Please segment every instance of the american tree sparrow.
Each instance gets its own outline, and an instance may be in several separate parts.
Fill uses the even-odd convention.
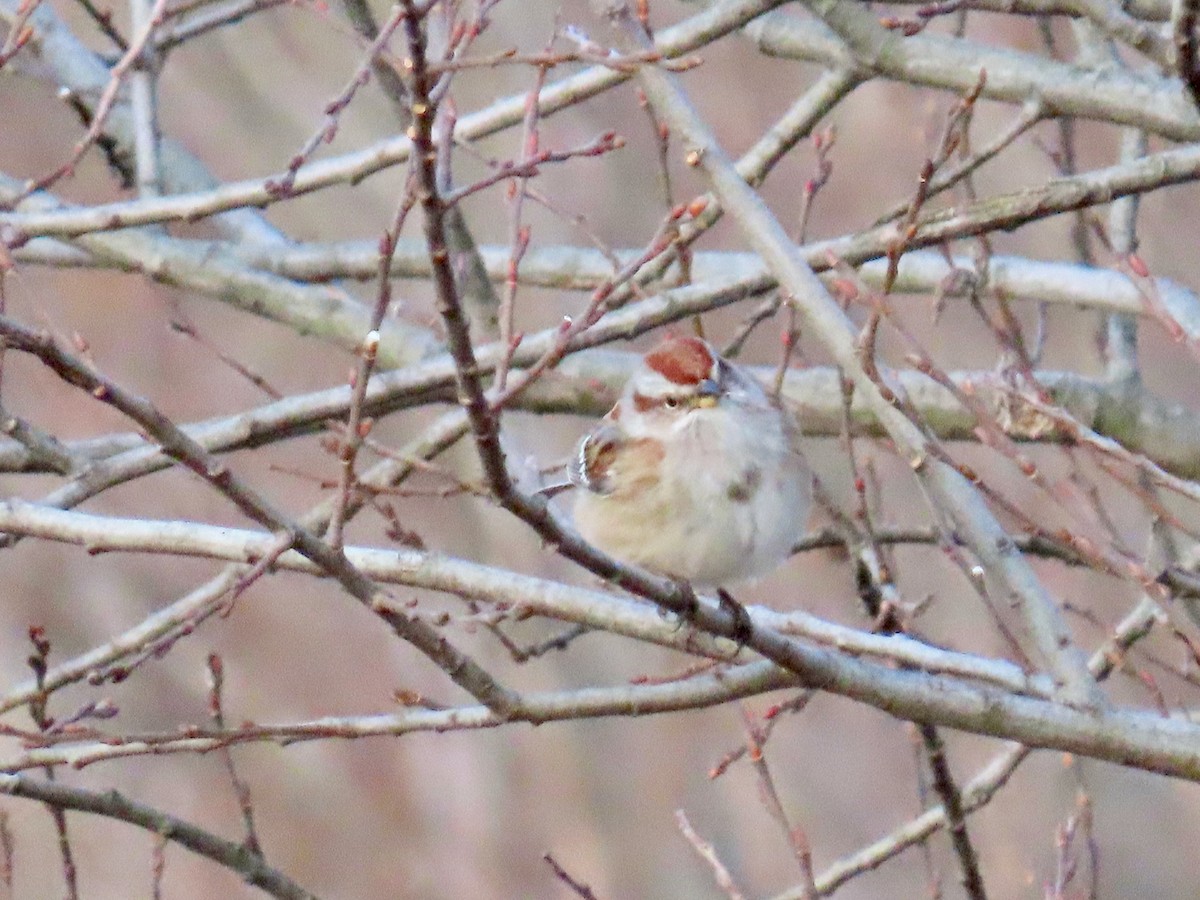
[[[691,584],[716,587],[766,574],[786,559],[804,528],[811,503],[811,473],[799,449],[800,432],[793,415],[754,378],[718,355],[708,343],[696,337],[669,337],[644,357],[617,403],[596,428],[582,440],[567,473],[578,489],[574,512],[577,529],[590,542],[619,559]]]

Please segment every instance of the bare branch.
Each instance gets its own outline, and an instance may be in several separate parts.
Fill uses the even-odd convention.
[[[162,836],[241,875],[247,883],[259,888],[272,896],[289,900],[315,900],[315,896],[302,888],[282,873],[266,865],[261,858],[243,846],[222,839],[190,823],[128,799],[114,790],[102,794],[17,774],[0,773],[0,792],[12,796],[38,800],[60,810],[75,810],[125,822]]]

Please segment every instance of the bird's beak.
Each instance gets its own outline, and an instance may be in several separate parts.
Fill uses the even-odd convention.
[[[722,390],[716,381],[712,379],[704,379],[698,386],[696,400],[696,405],[701,408],[710,408],[715,406],[722,394]]]

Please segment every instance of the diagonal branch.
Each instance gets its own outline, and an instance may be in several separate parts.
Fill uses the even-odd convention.
[[[316,900],[316,896],[298,885],[283,873],[266,864],[262,858],[243,845],[223,839],[191,823],[129,799],[114,790],[98,793],[54,782],[42,781],[22,775],[0,773],[0,793],[40,801],[55,809],[80,811],[128,823],[170,840],[241,875],[246,882],[281,900]]]

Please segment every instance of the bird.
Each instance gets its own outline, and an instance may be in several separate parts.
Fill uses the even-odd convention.
[[[707,341],[695,336],[669,336],[643,356],[615,405],[579,443],[566,473],[577,489],[573,511],[576,529],[590,543],[619,560],[689,585],[715,588],[763,577],[786,560],[803,532],[812,502],[812,474],[800,446],[802,434],[792,410],[747,372],[721,356]]]

